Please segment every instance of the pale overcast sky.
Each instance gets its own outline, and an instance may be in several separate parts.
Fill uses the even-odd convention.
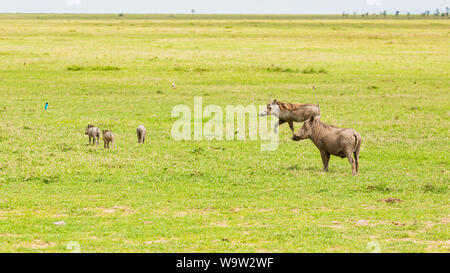
[[[195,9],[196,13],[235,13],[258,14],[338,14],[344,11],[349,13],[356,12],[360,13],[365,12],[379,12],[385,10],[391,13],[397,10],[403,13],[409,12],[414,13],[418,13],[428,10],[434,12],[436,8],[445,12],[445,7],[450,7],[450,0],[329,0],[217,0],[162,0],[158,1],[148,0],[0,0],[0,13],[117,13],[121,12],[128,13],[189,13],[191,9]]]

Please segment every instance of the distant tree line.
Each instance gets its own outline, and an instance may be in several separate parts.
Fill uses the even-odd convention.
[[[386,18],[388,14],[386,10],[384,10],[378,14],[376,13],[369,14],[369,12],[363,13],[360,15],[363,19],[374,18]],[[440,12],[439,8],[435,9],[435,10],[433,14],[434,18],[439,18],[439,17],[448,19],[449,13],[449,7],[445,7],[445,12]],[[350,17],[350,14],[343,10],[342,17],[347,18],[356,18],[359,17],[358,13],[353,11],[353,15],[354,16]],[[426,10],[419,15],[424,18],[429,18],[431,13],[431,11],[430,10]],[[401,13],[401,12],[397,10],[392,14],[396,17],[398,17]],[[405,13],[405,14],[407,18],[411,18],[411,14],[412,13],[409,12]]]

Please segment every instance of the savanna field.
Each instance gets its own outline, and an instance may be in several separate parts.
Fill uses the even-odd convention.
[[[240,16],[184,15],[4,15],[0,16],[0,252],[71,252],[76,244],[82,252],[450,252],[449,156],[450,98],[450,21],[445,19],[343,19],[339,16]],[[348,160],[331,157],[328,173],[323,173],[320,153],[310,140],[293,142],[288,124],[280,125],[280,142],[277,151],[260,151],[262,140],[232,141],[207,140],[175,141],[171,136],[171,128],[177,118],[171,117],[172,108],[181,103],[193,108],[194,96],[202,97],[204,105],[265,105],[273,99],[287,102],[320,103],[322,121],[341,127],[352,127],[361,134],[360,175],[353,177]],[[115,150],[108,150],[90,145],[84,131],[88,123],[114,131],[116,138]],[[146,143],[138,146],[135,129],[142,123],[148,130]]]

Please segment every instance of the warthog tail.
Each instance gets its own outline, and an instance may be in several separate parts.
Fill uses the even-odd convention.
[[[354,135],[355,139],[355,145],[354,149],[355,153],[357,151],[359,151],[361,143],[361,136],[357,133],[355,131]]]

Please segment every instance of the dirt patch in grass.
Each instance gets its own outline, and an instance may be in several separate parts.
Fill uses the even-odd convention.
[[[379,209],[375,206],[371,206],[364,204],[362,206],[363,209],[368,210],[374,210]]]
[[[55,245],[53,242],[43,242],[38,240],[34,240],[32,245],[31,248],[36,249],[42,249]]]
[[[65,214],[54,214],[53,217],[57,218],[66,217],[69,215]]]
[[[369,225],[369,222],[366,220],[361,220],[357,221],[355,225],[358,226],[365,226]]]
[[[335,229],[342,229],[343,227],[339,221],[332,221],[332,225],[328,225],[324,226],[327,227]]]
[[[259,211],[257,212],[269,212],[274,210],[271,208],[262,208],[257,210]]]
[[[4,234],[0,233],[0,239],[1,237],[16,238],[21,237],[21,235],[17,234],[3,233]]]
[[[426,221],[422,222],[425,226],[427,228],[431,228],[436,225],[448,225],[450,222],[450,218],[446,217],[442,218],[439,222]]]
[[[364,219],[356,221],[355,226],[368,226],[372,227],[380,225],[388,225],[392,223],[392,222],[381,220],[367,220]]]
[[[98,213],[99,212],[102,214],[111,214],[116,213],[131,214],[136,212],[136,211],[128,207],[124,206],[114,206],[110,208],[101,207],[95,208],[83,208],[83,210],[88,211],[94,211]]]
[[[179,211],[181,212],[177,212],[173,215],[176,217],[183,217],[187,215],[189,213],[185,211]]]
[[[202,209],[194,209],[190,210],[191,213],[196,214],[209,214],[214,212],[214,209],[212,208],[204,208]]]
[[[22,247],[30,249],[37,249],[41,250],[55,245],[55,243],[51,242],[45,242],[41,240],[37,239],[30,242],[21,242],[18,247]]]
[[[212,223],[209,225],[222,227],[226,227],[229,225],[225,222],[215,222],[217,223]]]

